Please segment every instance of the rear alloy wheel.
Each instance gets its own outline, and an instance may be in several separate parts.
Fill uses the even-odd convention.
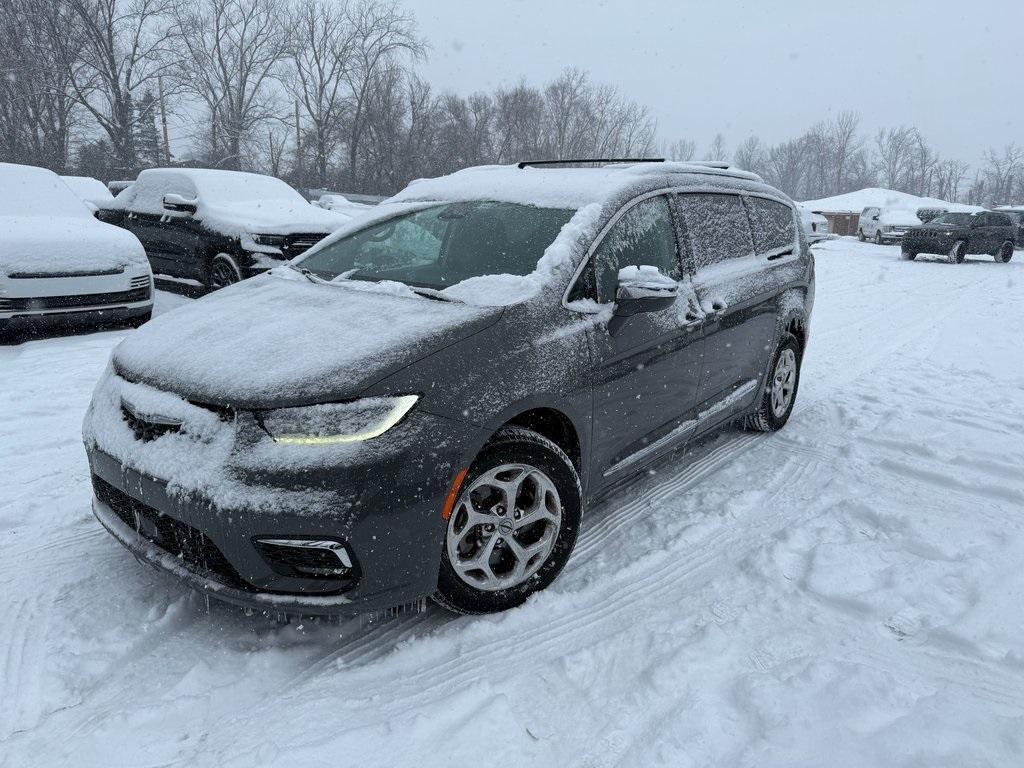
[[[862,229],[858,229],[858,238],[860,242],[866,242],[866,237]]]
[[[458,613],[477,614],[505,610],[522,604],[529,595],[548,586],[563,568],[575,546],[582,510],[581,488],[578,474],[570,459],[556,444],[536,433],[519,427],[502,429],[479,454],[462,485],[458,499],[447,522],[437,590],[433,600]]]
[[[958,240],[952,247],[947,257],[948,263],[962,264],[965,259],[967,247],[966,242],[962,240]]]
[[[802,356],[799,343],[793,335],[787,333],[783,337],[773,358],[770,377],[765,385],[763,394],[757,410],[746,417],[744,424],[745,428],[757,431],[768,432],[777,430],[785,425],[793,410],[799,384],[800,368]]]
[[[901,259],[909,261],[912,261],[916,259],[917,253],[904,247],[901,250]]]
[[[243,279],[238,265],[234,258],[228,254],[221,253],[214,257],[208,269],[207,287],[214,291],[238,282]]]
[[[882,245],[883,241],[880,230],[877,230],[874,239],[875,244],[878,245]]]
[[[1000,263],[1007,263],[1012,259],[1014,251],[1014,243],[1011,241],[1005,241],[995,256],[995,260]]]

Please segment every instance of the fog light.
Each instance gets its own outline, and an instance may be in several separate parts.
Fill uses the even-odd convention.
[[[335,540],[268,537],[255,539],[256,546],[260,553],[275,570],[283,575],[311,578],[344,579],[352,576],[354,571],[352,557],[343,543]]]

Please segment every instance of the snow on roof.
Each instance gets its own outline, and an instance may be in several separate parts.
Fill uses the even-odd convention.
[[[923,207],[936,207],[954,211],[980,211],[984,208],[945,201],[935,198],[918,196],[884,188],[866,188],[860,190],[822,199],[806,201],[798,204],[811,210],[833,213],[860,213],[867,207],[913,211]]]
[[[686,175],[716,177],[721,180],[739,179],[750,182],[760,182],[761,178],[754,174],[733,169],[725,169],[698,163],[653,162],[628,164],[611,164],[601,167],[520,167],[513,165],[494,165],[470,167],[445,176],[414,181],[388,201],[456,200],[474,200],[485,199],[555,208],[577,209],[589,204],[603,202],[625,190],[659,178]]]

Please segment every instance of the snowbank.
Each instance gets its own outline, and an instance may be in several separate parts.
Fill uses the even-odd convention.
[[[89,209],[56,174],[46,169],[12,164],[0,164],[0,276],[22,273],[81,273],[115,271],[131,265],[148,266],[144,251],[136,237],[127,231],[98,221]]]

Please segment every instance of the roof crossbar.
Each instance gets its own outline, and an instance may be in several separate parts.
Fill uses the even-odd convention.
[[[550,160],[526,161],[518,162],[517,167],[522,170],[527,167],[582,164],[596,164],[633,163],[652,163],[665,162],[665,158],[586,158],[582,159]]]

